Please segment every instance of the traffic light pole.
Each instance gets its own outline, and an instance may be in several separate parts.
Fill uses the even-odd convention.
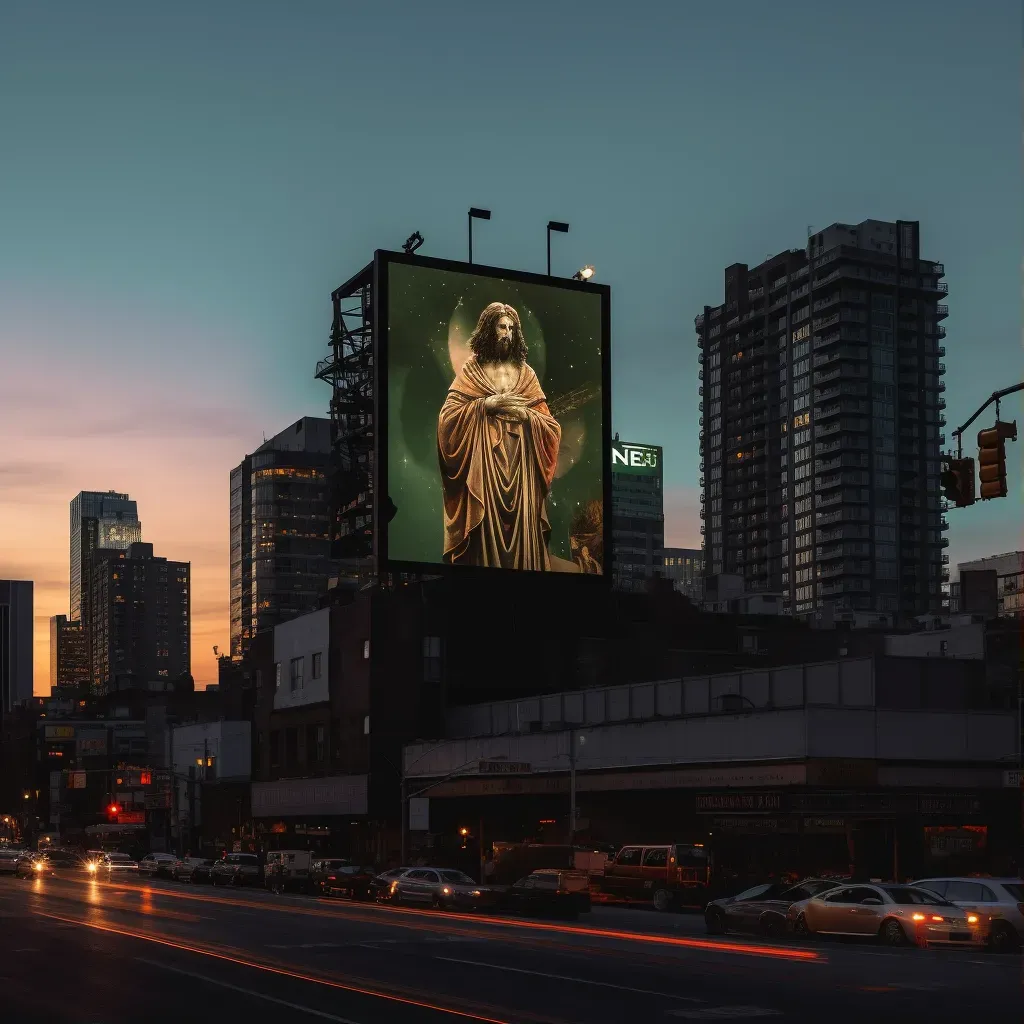
[[[993,393],[979,409],[962,425],[951,433],[957,439],[957,458],[962,458],[962,436],[964,432],[981,414],[993,401],[996,405],[997,420],[999,416],[999,403],[1001,399],[1014,393],[1024,391],[1024,381],[1008,388]]]

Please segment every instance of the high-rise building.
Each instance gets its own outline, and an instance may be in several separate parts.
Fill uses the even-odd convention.
[[[259,447],[230,472],[230,587],[231,653],[234,660],[241,657],[251,637],[317,606],[336,567],[330,558],[327,470],[331,451],[331,423],[325,418],[304,417]]]
[[[33,696],[33,606],[34,586],[32,581],[0,580],[0,718],[11,712],[16,704]]]
[[[620,441],[617,434],[612,444],[612,507],[613,547],[612,570],[613,586],[623,590],[643,590],[651,578],[661,575],[664,528],[662,450],[657,446]]]
[[[746,590],[782,592],[788,612],[804,613],[831,603],[838,610],[867,610],[906,616],[941,610],[946,539],[939,479],[940,446],[944,443],[943,320],[947,314],[943,264],[920,258],[919,223],[867,220],[857,225],[835,224],[809,237],[806,249],[785,251],[752,268],[737,263],[725,269],[725,302],[696,316],[702,387],[700,446],[706,574],[733,573],[744,577]]]
[[[120,678],[129,677],[137,683],[144,684],[164,678],[175,679],[190,673],[190,564],[154,556],[152,544],[137,542],[127,549],[96,549],[91,560],[89,599],[91,670],[93,682],[101,692],[109,692]]]
[[[126,494],[113,491],[103,492],[82,491],[70,502],[70,620],[84,621],[82,615],[83,595],[88,586],[89,568],[92,552],[98,548],[126,550],[130,544],[141,541],[141,525],[138,518],[137,503]]]
[[[50,679],[51,691],[62,689],[74,689],[88,684],[90,680],[90,670],[85,632],[80,621],[72,621],[62,614],[50,617]]]
[[[702,602],[704,595],[704,554],[702,549],[663,548],[663,566],[662,575],[673,582],[674,588],[695,603]]]

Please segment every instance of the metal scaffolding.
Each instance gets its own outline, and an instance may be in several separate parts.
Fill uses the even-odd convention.
[[[332,426],[332,455],[328,473],[331,555],[338,563],[342,576],[363,581],[374,573],[373,518],[374,412],[373,278],[372,263],[332,293],[333,321],[329,343],[331,355],[317,363],[315,377],[331,386],[330,415]]]

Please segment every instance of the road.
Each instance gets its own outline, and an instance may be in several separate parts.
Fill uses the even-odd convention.
[[[576,923],[516,921],[232,890],[140,882],[19,881],[0,877],[0,1019],[6,1024],[200,1024],[235,1019],[273,1020],[276,1024],[430,1024],[478,1021],[507,1024],[616,1024],[635,1020],[650,1024],[695,1020],[743,1020],[860,1022],[884,1015],[886,1019],[944,1021],[1021,1022],[1022,959],[960,950],[883,949],[846,943],[768,944],[751,938],[707,939],[695,915],[661,916],[601,907]]]

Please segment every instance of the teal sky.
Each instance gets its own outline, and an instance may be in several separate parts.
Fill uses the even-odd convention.
[[[204,646],[227,636],[227,474],[243,454],[302,414],[324,414],[328,395],[311,373],[326,349],[330,291],[381,247],[397,248],[414,229],[426,235],[425,255],[464,259],[466,208],[490,207],[495,219],[476,228],[477,261],[542,272],[546,220],[567,220],[572,232],[553,239],[555,273],[592,263],[613,292],[613,423],[624,438],[664,445],[670,543],[697,543],[696,350],[692,319],[703,305],[721,301],[723,267],[805,244],[807,227],[870,218],[921,220],[924,257],[944,261],[950,290],[946,365],[949,430],[995,388],[1021,378],[1021,12],[1017,0],[873,0],[843,5],[811,0],[708,2],[348,2],[8,0],[0,8],[0,560],[0,572],[34,576],[66,605],[67,501],[79,488],[115,487],[144,495],[139,512],[159,552],[193,561]],[[952,560],[1021,546],[1021,441],[1012,448],[1013,498],[951,515]]]

